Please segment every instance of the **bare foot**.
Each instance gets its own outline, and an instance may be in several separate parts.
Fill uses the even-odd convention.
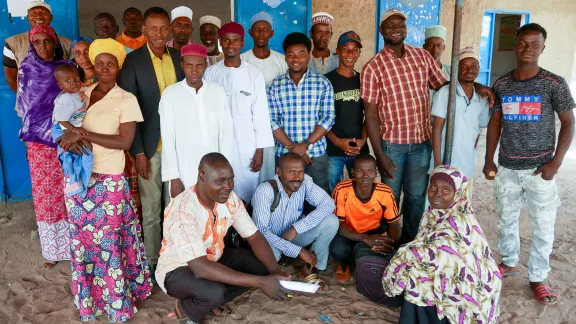
[[[546,305],[552,305],[557,303],[558,299],[557,295],[554,293],[547,282],[530,282],[530,287],[535,293],[539,301]]]

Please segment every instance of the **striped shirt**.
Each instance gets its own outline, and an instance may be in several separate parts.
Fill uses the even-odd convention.
[[[262,183],[257,189],[252,199],[253,213],[253,218],[255,223],[259,230],[269,243],[273,247],[279,250],[285,255],[289,257],[295,258],[299,255],[301,248],[293,243],[282,238],[282,234],[293,226],[299,235],[312,229],[322,222],[326,217],[333,214],[335,207],[334,201],[330,197],[324,190],[314,183],[311,177],[306,174],[300,189],[289,197],[283,187],[277,175],[272,178],[277,184],[279,190],[280,198],[279,204],[273,213],[269,212],[274,199],[274,191],[271,185],[267,182]],[[307,215],[303,216],[303,207],[305,201],[317,208]]]
[[[329,131],[335,122],[335,113],[333,97],[333,87],[327,78],[314,72],[308,71],[304,75],[297,86],[287,73],[279,76],[269,85],[267,94],[269,106],[272,131],[282,128],[290,140],[294,143],[300,143],[307,139],[318,125]],[[323,137],[318,142],[314,143],[313,148],[306,153],[311,157],[319,157],[326,153],[327,140]],[[277,141],[276,150],[277,157],[282,155],[289,150]]]
[[[381,137],[386,141],[396,144],[416,144],[425,142],[431,138],[432,132],[430,114],[430,96],[429,89],[438,89],[447,81],[440,68],[429,53],[423,49],[405,45],[403,58],[398,58],[394,52],[386,46],[371,60],[365,65],[361,73],[361,96],[365,101],[378,105],[378,112],[381,123]]]
[[[379,228],[383,218],[389,225],[400,220],[400,216],[392,189],[384,183],[374,183],[372,195],[369,201],[365,202],[360,200],[356,194],[354,186],[354,180],[350,179],[339,183],[334,190],[333,197],[336,205],[336,209],[335,213],[338,218],[352,229],[359,233],[364,233]]]

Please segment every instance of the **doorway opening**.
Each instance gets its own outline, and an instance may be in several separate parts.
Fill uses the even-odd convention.
[[[516,62],[514,51],[515,35],[517,29],[521,26],[529,22],[530,13],[526,12],[512,12],[504,11],[490,10],[485,12],[482,25],[482,35],[480,51],[481,60],[480,65],[480,72],[478,80],[485,85],[490,86],[499,78],[515,68]]]

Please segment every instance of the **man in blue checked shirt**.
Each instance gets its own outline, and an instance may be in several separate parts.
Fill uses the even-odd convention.
[[[328,157],[326,151],[327,142],[325,136],[334,124],[335,118],[333,95],[333,88],[328,78],[308,70],[308,62],[310,58],[311,42],[305,34],[299,33],[292,33],[287,35],[283,43],[283,47],[288,67],[288,72],[276,78],[268,88],[268,98],[273,135],[277,142],[276,147],[276,153],[277,159],[285,153],[291,151],[301,156],[305,163],[305,173],[313,178],[313,182],[329,193],[328,178]]]
[[[335,206],[334,202],[326,192],[316,185],[310,176],[304,174],[305,164],[301,156],[293,152],[288,152],[279,159],[276,170],[276,176],[260,185],[252,198],[253,214],[254,221],[259,230],[269,243],[278,262],[282,255],[294,258],[298,257],[307,263],[300,271],[299,278],[306,282],[320,285],[322,292],[327,289],[326,283],[318,277],[315,268],[320,271],[326,271],[329,254],[329,246],[339,228],[339,222],[334,213]],[[303,216],[304,201],[315,207],[315,211]],[[303,247],[313,244],[310,251]],[[273,202],[279,196],[279,201]]]

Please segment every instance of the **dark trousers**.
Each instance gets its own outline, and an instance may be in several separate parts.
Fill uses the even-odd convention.
[[[193,321],[199,323],[208,315],[210,311],[222,305],[250,289],[246,287],[234,286],[213,281],[196,278],[196,277],[189,267],[184,266],[174,270],[167,274],[165,281],[165,287],[169,295],[180,300],[183,309],[188,317]],[[225,248],[219,263],[239,272],[262,276],[268,275],[268,270],[254,255],[251,251],[239,248]]]
[[[328,155],[325,153],[324,155],[317,157],[311,158],[313,164],[305,164],[305,174],[310,176],[313,180],[313,182],[327,192],[331,197],[328,180]],[[276,156],[276,165],[278,166],[279,159],[280,157]]]
[[[400,315],[399,324],[449,324],[449,320],[445,317],[441,320],[438,318],[436,306],[428,306],[424,307],[416,305],[404,300],[402,306]]]
[[[338,262],[338,263],[342,268],[345,271],[348,266],[355,264],[355,246],[362,244],[364,248],[365,247],[371,250],[365,243],[351,240],[345,237],[340,235],[336,235],[332,241],[330,245],[330,254],[334,260]],[[385,229],[383,228],[378,228],[365,233],[369,235],[374,234],[379,234],[384,233]],[[361,249],[361,246],[357,247]],[[375,254],[377,253],[371,252]]]

